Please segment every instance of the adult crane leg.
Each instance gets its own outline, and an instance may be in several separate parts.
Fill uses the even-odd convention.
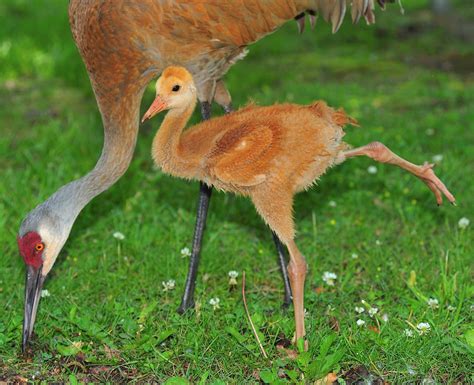
[[[187,310],[194,307],[194,294],[202,244],[202,240],[206,223],[209,204],[213,188],[200,181],[199,197],[198,200],[193,240],[188,272],[182,297],[181,303],[177,311],[181,315]],[[208,120],[211,116],[211,109],[216,83],[213,81],[206,84],[198,90],[198,96],[200,103],[202,120]]]
[[[272,231],[272,236],[277,250],[278,258],[279,265],[283,280],[284,284],[284,296],[283,307],[286,308],[292,303],[292,297],[289,277],[288,276],[287,263],[287,259],[285,251],[285,247],[278,237],[276,233]],[[216,84],[216,88],[215,93],[214,100],[224,109],[225,113],[229,113],[233,111],[233,108],[230,94],[225,86],[223,80],[219,80]]]
[[[187,310],[194,307],[194,294],[201,249],[203,236],[206,223],[209,204],[213,188],[200,181],[200,186],[197,210],[197,214],[194,232],[192,248],[192,253],[190,257],[189,267],[181,303],[178,309],[178,313],[182,314]]]
[[[284,284],[284,294],[283,307],[288,308],[292,302],[292,294],[290,282],[288,274],[287,263],[287,259],[285,251],[285,248],[283,244],[276,233],[272,231],[272,236],[277,250],[280,270],[281,272]]]

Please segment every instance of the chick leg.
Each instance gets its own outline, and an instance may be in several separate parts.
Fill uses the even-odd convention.
[[[286,308],[290,305],[292,300],[291,289],[288,274],[287,268],[286,267],[287,261],[285,253],[284,246],[276,234],[272,231],[273,240],[275,244],[277,250],[278,256],[278,260],[283,280],[284,286],[284,296],[283,307]],[[214,100],[224,109],[225,113],[229,113],[233,111],[231,96],[227,89],[223,80],[218,80],[216,86]]]
[[[305,259],[298,249],[294,241],[294,225],[292,217],[292,195],[283,191],[278,183],[270,189],[266,191],[261,191],[251,197],[256,208],[259,213],[281,241],[287,246],[290,256],[290,261],[288,265],[288,273],[291,289],[294,308],[294,312],[296,333],[295,332],[296,341],[300,338],[304,338],[305,334],[304,319],[304,286],[307,268]]]
[[[344,159],[352,157],[365,155],[379,162],[392,164],[408,171],[423,181],[435,195],[438,205],[442,204],[442,195],[445,195],[449,202],[455,205],[455,198],[448,190],[441,180],[436,176],[433,170],[434,164],[430,164],[426,163],[422,166],[416,165],[400,157],[394,153],[383,144],[379,142],[373,142],[364,146],[342,152]]]
[[[290,261],[288,265],[288,270],[293,296],[294,313],[295,319],[296,333],[295,337],[297,341],[305,336],[304,315],[304,288],[307,266],[305,259],[295,244],[294,240],[290,240],[287,244],[290,256]],[[307,343],[304,348],[308,348]]]

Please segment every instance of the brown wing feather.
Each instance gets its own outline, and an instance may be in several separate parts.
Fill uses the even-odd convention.
[[[252,186],[263,182],[266,178],[266,172],[268,171],[269,161],[267,153],[275,143],[275,137],[272,129],[264,125],[252,126],[245,123],[225,133],[217,143],[209,158],[208,162],[210,171],[216,178],[225,183],[242,186]]]

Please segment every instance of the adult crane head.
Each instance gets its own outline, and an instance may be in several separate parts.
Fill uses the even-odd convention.
[[[20,254],[26,265],[25,295],[22,346],[24,352],[32,334],[41,294],[41,290],[44,282],[64,244],[67,239],[76,216],[75,211],[68,205],[64,205],[65,199],[74,188],[74,182],[60,190],[44,203],[38,206],[29,213],[21,223],[17,238],[18,245]]]
[[[174,66],[170,66],[165,69],[156,83],[156,96],[153,102],[142,118],[142,122],[151,118],[160,112],[167,109],[179,109],[190,104],[194,105],[197,99],[196,88],[191,74],[184,67]]]

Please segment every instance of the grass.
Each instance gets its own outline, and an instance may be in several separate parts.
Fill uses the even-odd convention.
[[[80,215],[45,287],[51,295],[42,299],[36,325],[35,356],[26,360],[20,354],[24,269],[15,240],[20,219],[63,184],[87,172],[94,165],[102,145],[101,122],[83,66],[69,34],[65,1],[37,1],[33,8],[28,1],[10,0],[0,3],[0,120],[1,181],[0,186],[0,240],[4,246],[0,266],[0,380],[136,382],[203,383],[288,383],[313,381],[330,371],[339,373],[349,383],[358,376],[398,383],[468,383],[472,381],[473,345],[472,228],[459,229],[460,217],[473,218],[473,185],[469,173],[473,165],[474,78],[472,73],[474,49],[436,26],[422,0],[411,2],[403,18],[395,7],[379,16],[376,27],[346,25],[333,37],[328,26],[320,22],[315,32],[298,36],[293,22],[252,47],[247,58],[233,67],[226,79],[237,106],[251,97],[263,105],[286,100],[305,104],[319,97],[344,108],[359,120],[361,127],[347,129],[346,141],[356,146],[378,139],[403,156],[419,164],[437,154],[444,155],[436,171],[458,199],[458,207],[436,206],[433,195],[420,181],[396,168],[377,164],[378,173],[369,175],[370,159],[354,159],[328,172],[314,189],[297,196],[295,208],[299,245],[310,263],[305,294],[310,351],[291,361],[275,346],[293,335],[293,312],[281,310],[282,287],[270,234],[247,200],[216,192],[212,201],[196,294],[198,311],[185,316],[176,315],[188,263],[179,250],[191,243],[198,185],[169,177],[153,169],[149,151],[158,120],[143,126],[134,160],[128,172],[116,185],[93,201]],[[263,359],[245,317],[240,290],[229,290],[227,271],[247,271],[247,298],[251,313],[271,362]],[[432,326],[428,334],[405,337],[404,330],[426,321]],[[375,318],[355,313],[354,306],[362,306],[361,299],[380,310]],[[324,271],[337,273],[335,286],[327,286],[321,279]],[[163,292],[161,281],[176,279],[176,289]],[[431,309],[426,302],[430,296],[439,300],[439,309]],[[208,300],[220,297],[220,308],[214,311]],[[143,101],[144,110],[154,95],[151,87]],[[126,236],[121,242],[111,235],[117,230]],[[367,323],[360,328],[355,322],[360,318]]]

